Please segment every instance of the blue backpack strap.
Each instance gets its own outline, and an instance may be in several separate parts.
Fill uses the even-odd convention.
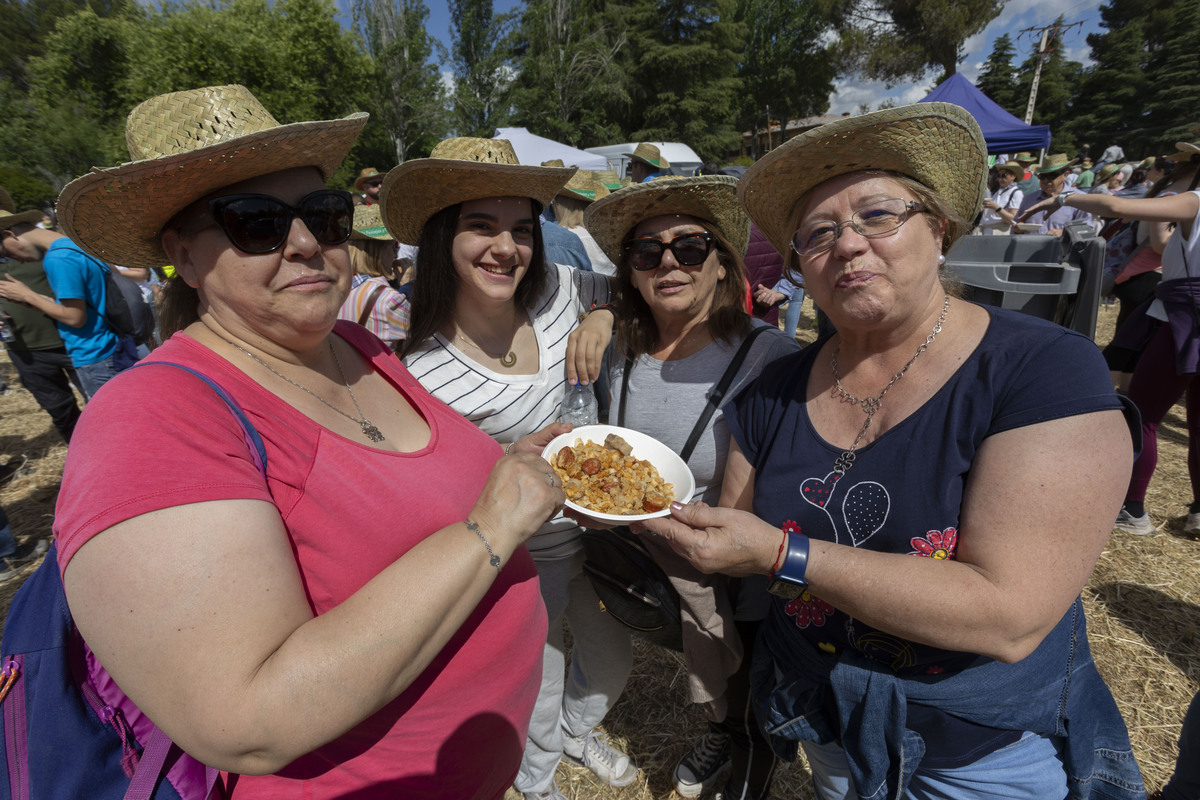
[[[250,450],[256,467],[266,480],[266,471],[267,457],[264,445],[260,436],[238,403],[218,384],[206,375],[195,369],[177,363],[165,361],[143,361],[135,364],[133,368],[161,365],[174,367],[185,371],[204,381],[223,401],[238,421],[242,429],[244,438]]]

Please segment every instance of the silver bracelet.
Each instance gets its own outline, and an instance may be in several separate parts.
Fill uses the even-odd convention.
[[[504,456],[508,456],[511,449],[516,442],[511,442],[506,444],[504,448]]]
[[[489,561],[490,565],[498,570],[501,568],[501,562],[499,557],[495,554],[487,540],[476,523],[470,520],[465,520],[466,527],[477,535],[483,543],[488,552],[490,557]]]
[[[1062,193],[1056,196],[1055,201],[1058,208],[1064,208],[1066,199],[1069,195]]]

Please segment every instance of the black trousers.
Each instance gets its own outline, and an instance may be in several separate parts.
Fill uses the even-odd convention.
[[[49,350],[25,350],[9,349],[8,354],[17,371],[22,384],[31,392],[37,402],[51,417],[53,425],[68,444],[81,412],[72,389],[72,383],[76,381],[72,360],[63,347]]]

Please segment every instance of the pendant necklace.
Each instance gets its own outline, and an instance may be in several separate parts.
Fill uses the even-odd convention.
[[[519,313],[517,316],[517,322],[513,329],[510,341],[510,348],[506,354],[502,356],[494,354],[484,349],[469,339],[455,325],[455,333],[458,340],[493,359],[499,360],[500,364],[506,368],[512,368],[517,362],[517,356],[512,348],[512,344],[515,343],[515,337],[517,332],[524,321]]]
[[[942,311],[933,329],[911,358],[891,379],[879,394],[873,397],[860,398],[846,391],[840,383],[838,375],[837,356],[840,351],[840,342],[836,345],[831,358],[832,371],[835,383],[831,391],[831,396],[843,402],[860,406],[867,416],[854,442],[848,450],[842,452],[834,462],[833,472],[835,480],[839,478],[853,466],[856,457],[855,452],[865,436],[875,415],[881,407],[884,396],[904,375],[917,359],[929,346],[940,332],[947,315],[950,303],[946,294]]]
[[[246,349],[213,331],[214,335],[241,351],[280,378],[309,394],[327,407],[359,425],[363,434],[373,442],[382,442],[385,438],[381,431],[365,417],[347,380],[331,338],[327,341],[342,380],[359,415],[358,419],[331,404],[315,392],[283,374],[263,360]]]

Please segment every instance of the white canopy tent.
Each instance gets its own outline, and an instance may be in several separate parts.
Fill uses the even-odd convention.
[[[521,164],[537,166],[546,161],[560,159],[564,165],[592,171],[609,169],[606,158],[531,133],[525,128],[512,128],[497,128],[493,138],[510,140]]]

